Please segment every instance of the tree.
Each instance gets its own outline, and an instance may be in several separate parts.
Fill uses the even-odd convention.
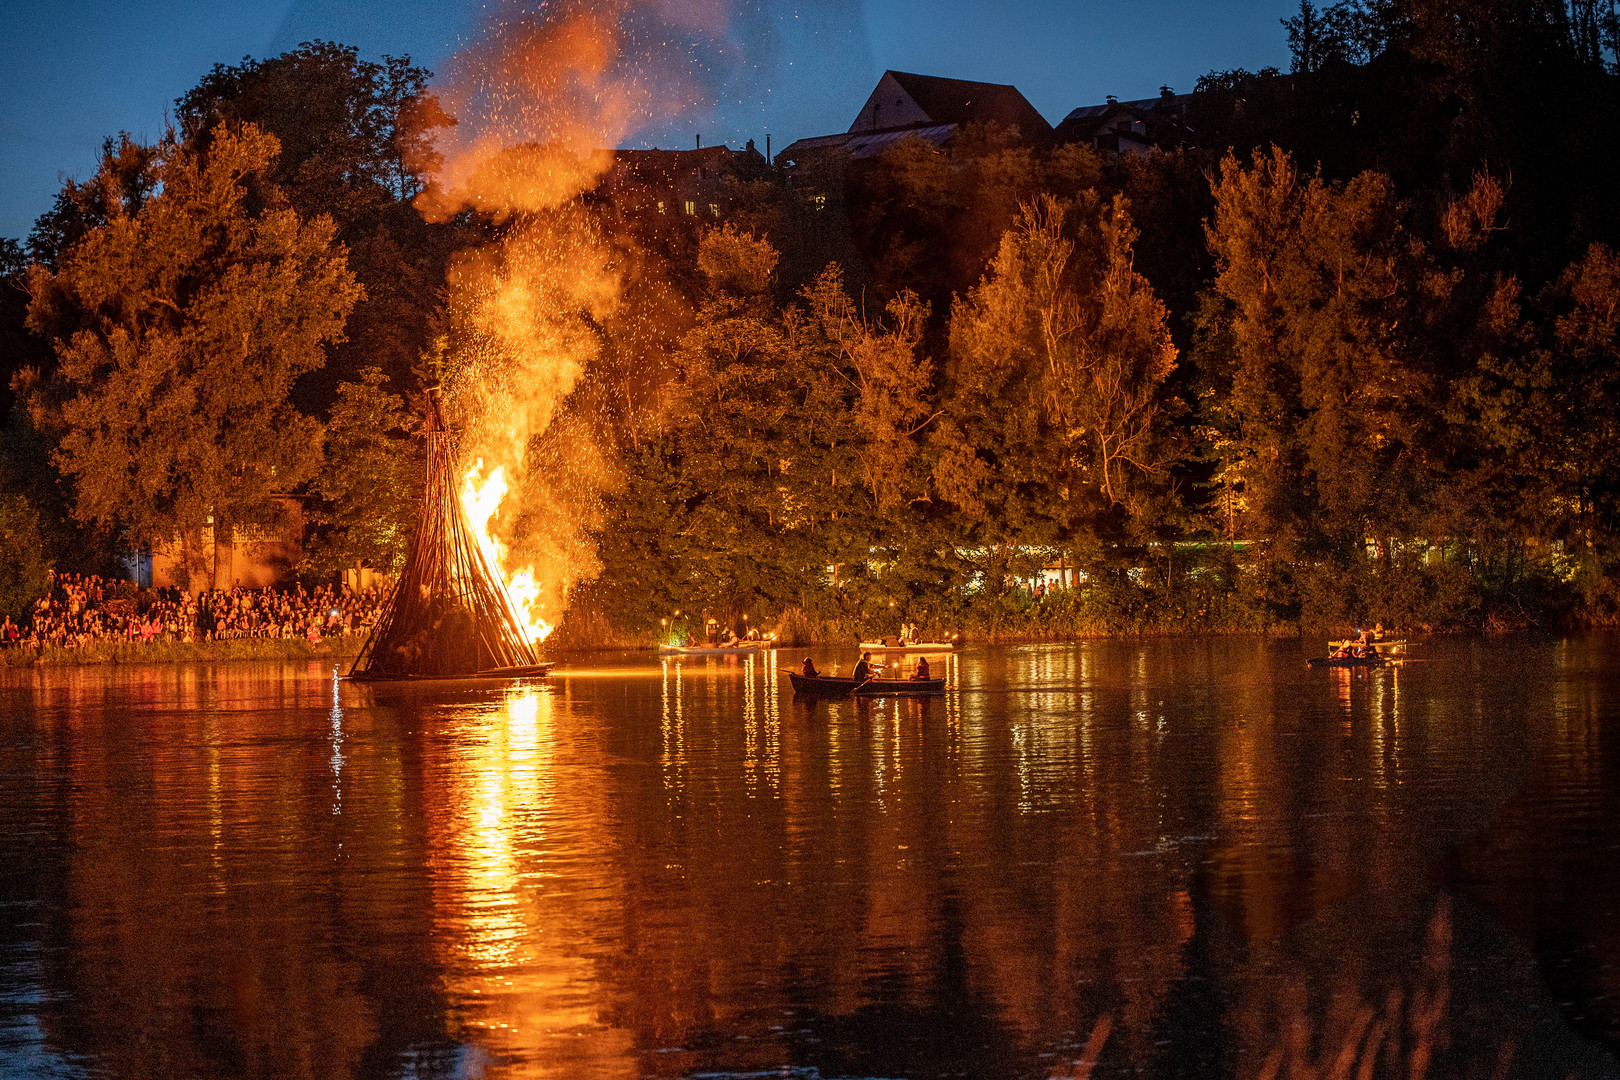
[[[1581,260],[1567,268],[1553,289],[1555,358],[1552,373],[1562,421],[1555,433],[1562,453],[1557,454],[1581,523],[1582,538],[1590,545],[1600,531],[1612,535],[1620,525],[1620,254],[1603,244],[1593,244]]]
[[[46,553],[39,515],[23,496],[15,494],[0,494],[0,551],[5,551],[5,558],[0,560],[0,615],[19,621],[25,616],[34,601],[45,594],[49,585],[50,561]]]
[[[211,72],[176,102],[176,115],[184,133],[193,138],[217,127],[252,123],[281,140],[281,153],[270,175],[302,211],[318,205],[343,226],[370,215],[382,203],[409,201],[421,188],[411,165],[425,149],[423,132],[412,123],[426,118],[442,125],[449,119],[428,112],[418,116],[430,71],[411,65],[409,58],[384,57],[382,63],[361,60],[355,47],[314,40],[282,55],[261,61],[245,58],[238,66],[215,65]]]
[[[903,292],[886,305],[887,326],[866,319],[845,291],[841,270],[834,265],[803,293],[810,318],[799,338],[801,345],[819,352],[824,369],[843,381],[848,396],[850,432],[875,513],[892,518],[897,505],[924,494],[927,479],[915,467],[920,446],[917,437],[939,413],[930,414],[929,393],[933,375],[932,364],[921,353],[922,337],[929,313],[927,307],[911,292]]]
[[[1128,503],[1132,477],[1155,474],[1159,467],[1155,443],[1160,387],[1175,366],[1176,351],[1167,329],[1167,311],[1131,263],[1135,235],[1125,198],[1117,195],[1105,209],[1093,195],[1072,205],[1045,194],[1024,207],[980,285],[958,306],[952,325],[952,346],[960,372],[970,367],[1020,373],[1028,399],[1007,403],[1040,412],[1064,455],[1063,471],[1072,489],[1087,485],[1111,505]]]
[[[309,485],[317,501],[306,514],[306,521],[319,530],[306,547],[306,566],[323,575],[342,568],[366,566],[395,571],[403,561],[421,487],[421,460],[410,434],[416,422],[400,397],[387,391],[382,371],[374,367],[362,371],[360,381],[341,383],[326,430],[324,463]]]
[[[29,300],[27,289],[27,259],[20,244],[10,239],[0,239],[0,429],[11,422],[15,397],[11,384],[15,375],[25,367],[41,368],[48,362],[51,354],[45,342],[27,330],[27,311]]]
[[[159,149],[135,141],[126,132],[103,140],[96,173],[86,182],[68,180],[55,198],[52,208],[37,219],[27,244],[31,259],[54,269],[60,257],[88,233],[115,218],[136,213],[152,193],[155,182],[154,161]]]
[[[1425,447],[1416,434],[1420,416],[1428,404],[1431,372],[1415,359],[1411,327],[1427,264],[1421,245],[1404,233],[1401,208],[1387,177],[1368,172],[1341,186],[1299,174],[1288,155],[1277,149],[1270,156],[1256,153],[1248,169],[1228,155],[1216,184],[1216,213],[1207,234],[1219,268],[1213,288],[1228,306],[1230,355],[1228,416],[1238,425],[1233,434],[1249,456],[1248,502],[1262,534],[1321,532],[1359,540],[1401,523],[1409,535],[1415,525],[1413,476]],[[1432,278],[1426,285],[1445,290],[1444,278]]]
[[[421,191],[422,173],[435,165],[430,139],[435,130],[453,123],[425,90],[430,73],[405,58],[385,56],[378,62],[362,59],[353,47],[315,40],[275,57],[215,68],[176,102],[176,117],[186,137],[204,141],[212,130],[250,123],[278,139],[282,148],[268,177],[305,218],[328,215],[347,250],[349,267],[366,291],[348,321],[346,340],[333,349],[330,364],[300,380],[293,393],[304,412],[323,413],[332,407],[339,382],[360,380],[363,368],[380,366],[397,392],[410,386],[410,371],[437,331],[434,321],[450,255],[463,241],[461,223],[427,223],[410,202]]]
[[[320,462],[320,425],[295,411],[287,397],[296,377],[325,363],[324,347],[342,339],[344,320],[361,295],[328,218],[303,220],[267,180],[277,153],[276,139],[246,124],[238,131],[221,129],[204,142],[167,138],[153,157],[152,193],[133,211],[121,207],[61,256],[56,273],[37,265],[30,271],[30,326],[53,342],[59,370],[30,400],[37,420],[60,434],[53,460],[76,485],[75,515],[143,543],[180,534],[189,574],[205,567],[198,540],[209,523],[220,540],[232,536],[235,526],[273,522],[279,515],[277,497],[311,477]]]

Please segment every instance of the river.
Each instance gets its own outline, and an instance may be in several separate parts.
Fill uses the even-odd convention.
[[[988,1077],[1620,1077],[1620,635],[1415,642],[1410,665],[1377,671],[1308,670],[1312,642],[1233,639],[968,648],[945,662],[947,697],[826,703],[797,700],[777,670],[805,652],[665,663],[641,655],[567,660],[544,682],[393,687],[341,683],[321,664],[165,665],[0,671],[0,1075],[10,1078]],[[823,671],[854,655],[811,649]]]

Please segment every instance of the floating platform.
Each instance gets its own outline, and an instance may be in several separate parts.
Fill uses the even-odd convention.
[[[366,673],[352,673],[345,677],[348,681],[367,683],[404,683],[417,684],[439,682],[494,681],[510,679],[546,677],[555,665],[551,661],[529,665],[519,665],[486,669],[470,673],[422,675],[397,675]]]
[[[858,647],[860,651],[925,652],[941,652],[954,651],[960,644],[955,641],[937,641],[933,642],[914,642],[905,644],[881,642],[862,642]]]
[[[735,645],[727,646],[677,646],[659,643],[658,650],[660,656],[719,656],[757,653],[773,647],[773,643],[761,640],[744,640]]]

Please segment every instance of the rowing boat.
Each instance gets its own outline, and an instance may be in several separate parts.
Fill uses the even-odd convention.
[[[944,678],[922,679],[870,679],[858,685],[853,678],[826,676],[808,677],[792,671],[785,671],[797,693],[818,697],[875,696],[915,696],[944,694]]]
[[[1406,661],[1407,642],[1403,640],[1384,640],[1364,642],[1357,638],[1328,642],[1328,656],[1310,658],[1307,662],[1310,667],[1365,667],[1372,668],[1402,664]],[[1339,655],[1346,650],[1350,650],[1350,655]],[[1356,655],[1357,650],[1363,650],[1362,655]]]

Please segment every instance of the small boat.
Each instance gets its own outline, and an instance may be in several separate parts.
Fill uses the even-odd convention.
[[[853,678],[828,676],[807,677],[797,672],[784,671],[789,677],[795,692],[809,696],[825,697],[870,696],[905,696],[938,695],[944,693],[945,682],[944,678],[916,679],[870,679],[858,686]]]
[[[885,639],[880,642],[863,642],[857,647],[862,651],[870,651],[874,652],[885,651],[907,652],[911,651],[936,652],[952,651],[959,647],[957,641],[940,641],[900,643]]]
[[[1309,658],[1307,662],[1310,667],[1382,667],[1389,663],[1384,657],[1377,655],[1355,657],[1353,656],[1342,657],[1338,656],[1318,657]]]
[[[718,656],[747,654],[773,647],[773,643],[767,640],[751,640],[743,639],[732,645],[712,646],[679,646],[660,643],[657,650],[661,656]]]
[[[1328,656],[1310,658],[1307,662],[1310,667],[1378,667],[1397,665],[1405,662],[1407,641],[1403,640],[1384,640],[1364,642],[1359,639],[1328,641]],[[1354,655],[1357,649],[1365,650],[1362,655]],[[1351,655],[1339,654],[1350,649]]]

